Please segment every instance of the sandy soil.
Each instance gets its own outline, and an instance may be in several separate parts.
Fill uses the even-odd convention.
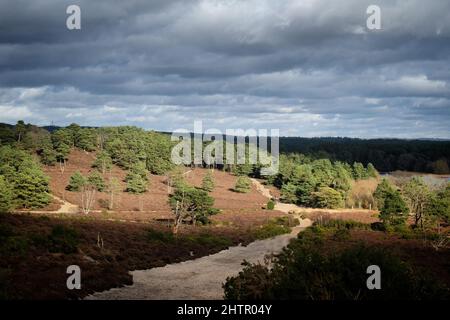
[[[308,220],[303,220],[300,226],[294,227],[291,233],[264,240],[255,241],[247,246],[236,246],[212,255],[159,268],[131,272],[133,279],[133,285],[93,294],[85,299],[91,300],[96,299],[105,300],[152,299],[160,300],[172,299],[191,299],[195,300],[204,299],[223,299],[222,285],[228,277],[237,275],[242,268],[241,264],[244,259],[250,262],[262,261],[266,255],[279,252],[288,244],[290,239],[312,223]]]
[[[149,190],[142,195],[133,195],[126,192],[120,192],[116,197],[113,211],[106,210],[109,194],[102,192],[97,192],[94,207],[89,216],[101,219],[123,220],[145,222],[156,220],[165,220],[174,218],[168,202],[168,189],[165,176],[150,175],[150,183]],[[220,213],[212,218],[212,220],[239,225],[251,225],[265,223],[268,219],[283,215],[281,212],[262,209],[267,204],[267,198],[260,194],[254,186],[249,193],[243,194],[231,191],[235,184],[237,177],[229,173],[214,170],[213,174],[216,185],[214,189],[210,194],[215,200],[214,207],[220,209]],[[73,149],[70,154],[65,170],[61,172],[59,166],[45,166],[44,171],[50,178],[50,188],[53,195],[65,202],[79,207],[81,198],[79,193],[65,190],[71,175],[76,171],[80,171],[83,175],[87,175],[94,170],[91,166],[95,158],[95,154]],[[200,187],[203,178],[207,171],[206,169],[197,168],[186,172],[185,177],[188,183]],[[111,173],[105,174],[104,179],[108,179],[110,174],[120,180],[124,190],[126,185],[123,181],[127,172],[114,165]],[[61,214],[67,207],[60,210],[53,208],[41,211],[57,211]],[[69,211],[63,213],[73,213],[73,208]]]

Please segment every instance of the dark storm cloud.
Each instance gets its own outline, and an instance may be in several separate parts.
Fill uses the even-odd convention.
[[[281,134],[315,136],[323,135],[346,136],[450,137],[447,123],[450,119],[450,5],[447,0],[421,1],[362,1],[358,0],[334,1],[315,0],[265,1],[258,0],[150,1],[107,1],[5,0],[0,3],[0,121],[13,122],[21,118],[38,124],[78,122],[85,125],[130,124],[161,130],[171,130],[182,127],[192,129],[193,119],[204,120],[210,127],[280,128]],[[70,31],[65,28],[66,7],[71,4],[80,5],[82,12],[82,31]],[[378,4],[382,11],[382,31],[366,30],[366,9],[369,4]]]

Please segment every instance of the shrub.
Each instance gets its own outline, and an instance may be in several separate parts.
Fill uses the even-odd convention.
[[[387,230],[385,224],[384,224],[381,222],[374,222],[373,224],[372,222],[370,226],[372,230],[377,231],[383,231],[383,232]]]
[[[187,239],[192,242],[205,247],[216,248],[226,248],[232,245],[233,244],[231,240],[230,239],[223,236],[215,235],[208,233],[205,232],[198,235],[188,237]]]
[[[290,219],[290,217],[279,217],[269,221],[268,223],[258,228],[254,231],[254,235],[256,239],[265,239],[277,236],[283,234],[291,232],[291,227],[299,224],[299,221],[296,219]]]
[[[266,297],[272,286],[272,276],[267,266],[259,264],[251,264],[245,260],[242,264],[245,268],[240,272],[238,277],[228,277],[223,287],[225,292],[225,299],[238,300],[248,300],[263,299]]]
[[[161,242],[159,243],[166,244],[170,244],[175,242],[176,240],[174,236],[171,232],[166,232],[153,229],[147,229],[146,232],[146,239],[150,241]]]
[[[271,220],[274,224],[280,225],[288,227],[294,227],[300,224],[299,220],[290,216],[285,216],[281,217],[277,217]]]
[[[238,177],[238,178],[236,183],[234,189],[235,192],[244,193],[248,193],[251,189],[251,181],[248,177],[242,176]]]
[[[347,228],[343,229],[337,229],[332,237],[336,240],[341,241],[348,240],[352,237],[351,236],[349,229],[345,229]]]
[[[319,220],[314,223],[317,225],[319,225],[324,228],[331,229],[345,229],[349,230],[356,229],[369,229],[370,226],[366,224],[359,222],[351,220],[345,220],[329,218],[325,218]]]
[[[227,278],[224,288],[226,299],[244,299],[319,300],[356,300],[425,299],[449,299],[449,290],[422,271],[416,270],[396,256],[382,248],[360,246],[354,247],[332,254],[325,255],[318,246],[306,245],[301,238],[293,241],[278,257],[272,259],[272,269],[268,265],[254,264],[247,264],[237,277]],[[369,290],[366,285],[367,275],[366,270],[369,265],[378,265],[383,271],[383,290]]]
[[[275,202],[271,200],[269,200],[266,207],[268,211],[269,210],[274,210],[275,208]]]

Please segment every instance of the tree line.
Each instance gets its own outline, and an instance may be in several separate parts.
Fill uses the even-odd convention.
[[[450,163],[450,141],[444,140],[417,140],[395,139],[367,139],[345,138],[311,138],[289,137],[280,137],[280,152],[287,153],[300,153],[308,155],[317,159],[322,158],[326,158],[337,161],[341,161],[349,163],[360,162],[366,165],[371,162],[380,172],[389,172],[397,170],[445,174],[450,173],[449,165]]]

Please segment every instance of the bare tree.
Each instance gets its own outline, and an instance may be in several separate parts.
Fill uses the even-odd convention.
[[[81,189],[81,204],[82,210],[84,214],[89,214],[94,203],[95,199],[96,191],[96,187],[90,184],[85,184]]]
[[[179,226],[181,225],[183,221],[188,215],[186,203],[185,198],[185,192],[183,189],[182,194],[182,196],[180,201],[178,200],[176,201],[176,205],[174,209],[174,213],[175,215],[173,229],[173,234],[177,234]]]
[[[109,199],[108,208],[109,210],[113,210],[114,206],[115,195],[120,191],[120,184],[118,179],[114,177],[110,177],[109,182],[108,180],[107,190],[109,194]]]
[[[58,161],[59,162],[59,166],[61,174],[65,174],[64,173],[66,166],[66,160],[63,158]]]

